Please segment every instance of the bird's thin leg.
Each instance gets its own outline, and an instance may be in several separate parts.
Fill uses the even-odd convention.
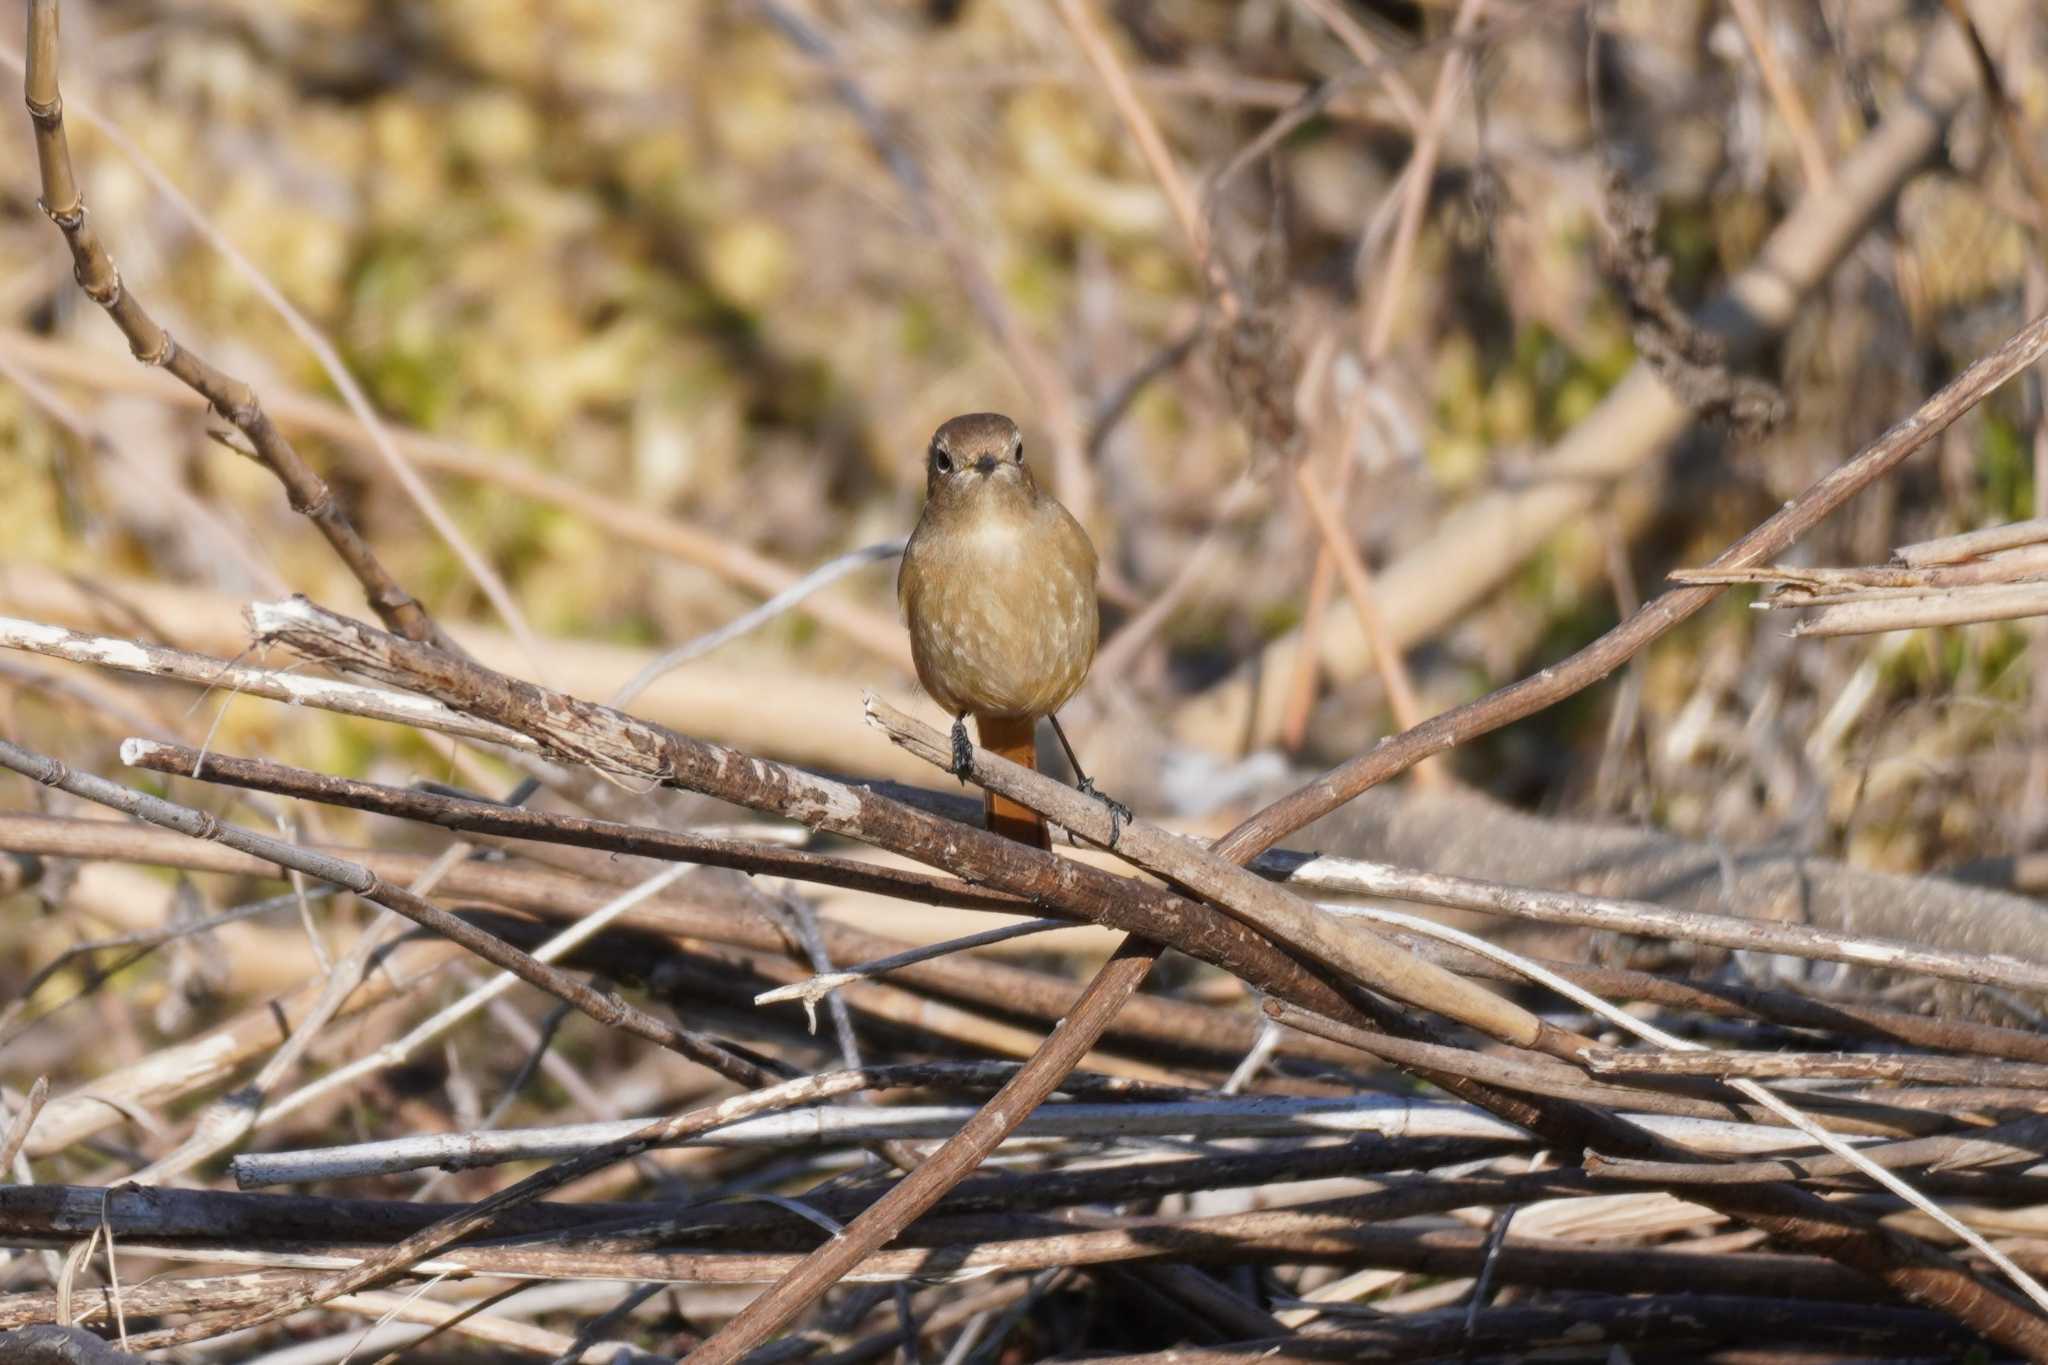
[[[952,755],[951,772],[964,784],[973,771],[972,751],[973,747],[968,735],[964,715],[955,718],[951,731]]]
[[[1103,803],[1108,809],[1110,820],[1110,834],[1108,844],[1112,848],[1116,845],[1122,825],[1134,821],[1134,813],[1127,805],[1099,791],[1092,780],[1087,777],[1056,715],[1049,715],[1048,718],[1076,776],[1077,790]]]

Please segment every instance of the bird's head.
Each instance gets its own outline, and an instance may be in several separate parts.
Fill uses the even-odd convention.
[[[927,500],[948,504],[991,499],[1028,501],[1037,489],[1023,462],[1023,436],[1012,419],[997,413],[971,413],[952,418],[938,427],[927,450]]]

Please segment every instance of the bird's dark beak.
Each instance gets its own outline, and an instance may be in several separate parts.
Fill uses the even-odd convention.
[[[979,474],[985,477],[994,473],[998,465],[998,459],[992,455],[982,455],[976,461],[974,467]]]

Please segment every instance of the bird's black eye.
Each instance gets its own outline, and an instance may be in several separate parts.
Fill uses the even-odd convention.
[[[944,450],[935,448],[933,455],[934,465],[940,473],[950,473],[953,467],[953,463],[950,457]]]
[[[1022,441],[1020,437],[1013,447],[1013,453],[1012,457],[1014,462],[1021,464],[1023,459],[1024,449]]]

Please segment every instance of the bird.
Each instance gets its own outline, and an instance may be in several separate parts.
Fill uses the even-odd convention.
[[[1034,768],[1036,720],[1049,717],[1071,762],[1075,756],[1055,715],[1086,679],[1098,646],[1097,553],[1084,528],[1055,498],[1038,486],[1025,462],[1023,437],[1016,423],[1000,413],[982,412],[955,416],[938,427],[926,450],[927,497],[919,520],[905,547],[898,583],[917,675],[927,694],[952,717],[953,772],[964,781],[973,768],[965,721],[972,715],[982,748]],[[992,792],[984,793],[985,828],[1029,845],[1051,847],[1044,817]],[[1073,762],[1081,789],[1111,805],[1111,841],[1129,809],[1102,796]]]

